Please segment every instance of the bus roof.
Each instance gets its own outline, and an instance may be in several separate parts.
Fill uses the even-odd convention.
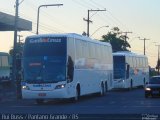
[[[96,43],[106,45],[111,47],[110,43],[98,41],[99,40],[92,39],[89,37],[74,33],[63,33],[61,34],[43,34],[30,36],[26,37],[28,38],[32,38],[45,37],[62,37],[75,38],[87,41]]]
[[[132,56],[143,57],[147,57],[147,56],[140,54],[135,53],[128,51],[120,51],[113,53],[113,56]]]

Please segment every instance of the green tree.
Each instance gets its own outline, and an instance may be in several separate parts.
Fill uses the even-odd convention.
[[[155,68],[151,68],[151,66],[149,66],[149,75],[152,76],[158,75],[158,71],[155,70]]]
[[[21,71],[21,60],[22,54],[24,43],[17,43],[16,52],[16,66],[17,72],[20,71]],[[10,56],[13,58],[13,49],[12,47],[9,51]],[[13,63],[12,62],[12,64],[13,64]],[[16,72],[16,74],[17,74],[17,73]]]
[[[24,43],[17,43],[16,55],[17,54],[22,54]],[[9,50],[9,54],[13,57],[13,47]]]
[[[106,34],[108,35],[103,35],[102,38],[102,40],[100,41],[105,42],[109,42],[112,46],[113,52],[120,51],[130,51],[126,48],[131,48],[130,44],[125,40],[128,38],[126,35],[122,35],[119,28],[118,27],[114,27],[111,31]]]

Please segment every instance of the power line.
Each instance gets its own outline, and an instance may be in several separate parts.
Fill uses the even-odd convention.
[[[98,5],[103,8],[105,8],[105,7],[98,3],[92,0],[90,0],[93,4]]]
[[[93,4],[91,4],[91,3],[84,0],[83,3],[90,4],[88,5],[94,7],[92,8],[97,8],[98,9],[97,5]]]
[[[107,9],[105,10],[110,14],[113,19],[124,27],[124,26],[128,29],[120,20],[116,17]],[[98,3],[100,2],[96,2],[92,0],[90,0],[92,3],[101,7],[106,8],[100,4]],[[105,14],[106,14],[106,13],[105,12]]]
[[[122,25],[120,26],[127,28],[125,29],[129,30],[129,28],[119,20],[116,16],[112,14],[112,12],[107,9],[106,11],[108,12],[104,13],[101,13],[105,15],[105,16],[109,15],[105,13],[109,13],[109,14],[113,19],[115,21],[120,25],[117,26]],[[90,0],[92,3],[98,6],[105,8],[102,4],[99,4],[101,3],[93,0]],[[135,36],[141,36],[135,32],[133,34],[137,35]],[[113,21],[112,20],[112,22],[113,22]]]
[[[40,24],[41,29],[46,28],[53,32],[53,31],[58,32],[63,32],[61,31],[65,32],[64,31],[57,28],[53,26],[50,26],[42,22]],[[26,19],[30,19],[32,21],[32,24],[36,30],[36,22],[33,22],[34,20],[30,17],[26,15],[22,14],[19,14]],[[54,29],[53,30],[53,28],[54,28]],[[46,32],[46,29],[45,30]]]
[[[84,7],[85,8],[89,8],[92,9],[89,7],[85,5],[87,4],[83,4],[80,2],[75,0],[71,0],[80,6]]]
[[[85,3],[85,5],[75,0],[72,0],[72,1],[81,6],[85,8],[89,8],[88,5],[87,7]],[[106,20],[105,21],[103,17],[105,14],[105,16],[109,17],[108,14],[105,13],[104,15],[99,15],[102,19],[100,19],[101,21],[103,18],[104,22],[106,22]],[[118,23],[115,24],[120,23],[118,22],[117,21],[118,20],[115,20],[112,16],[111,18],[109,18],[113,23],[114,20],[114,24],[116,22]],[[112,20],[110,19],[112,18],[114,19]],[[96,6],[98,5],[96,4],[95,4]],[[102,6],[101,6],[101,7],[105,8]],[[108,20],[107,18],[107,22]],[[122,26],[124,26],[123,24]],[[94,3],[95,3],[95,2],[94,1]],[[88,4],[88,3],[87,2],[87,4]],[[118,26],[119,26],[120,25],[118,25]],[[117,26],[117,25],[116,25],[116,26]]]

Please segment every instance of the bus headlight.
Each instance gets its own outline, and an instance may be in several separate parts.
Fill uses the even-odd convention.
[[[23,84],[22,89],[27,90],[29,90],[29,87],[25,85],[24,86]]]
[[[145,88],[146,91],[150,91],[152,89],[150,88]]]
[[[56,89],[60,89],[65,87],[65,84],[61,84],[59,85],[58,85],[54,88]]]

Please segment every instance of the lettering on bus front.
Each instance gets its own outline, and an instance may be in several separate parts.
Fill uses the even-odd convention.
[[[56,38],[58,39],[50,38],[41,38],[37,39],[31,39],[30,38],[29,43],[55,43],[53,42],[57,43],[60,43],[61,41],[61,39]]]

